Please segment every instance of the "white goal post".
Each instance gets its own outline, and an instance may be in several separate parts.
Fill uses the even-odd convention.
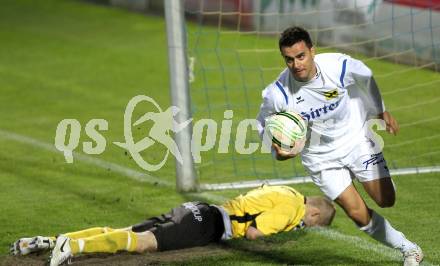
[[[172,105],[178,107],[180,111],[175,115],[176,122],[180,123],[186,121],[191,118],[188,72],[188,68],[186,52],[186,36],[183,3],[179,0],[165,0],[165,11],[167,31],[169,67],[170,85],[170,90]],[[176,186],[179,191],[186,192],[197,190],[197,180],[191,150],[192,124],[190,124],[182,130],[174,134],[174,138],[183,159],[183,163],[176,161]]]

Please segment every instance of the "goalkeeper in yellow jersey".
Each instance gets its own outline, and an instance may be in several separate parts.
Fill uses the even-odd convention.
[[[11,253],[15,255],[25,255],[30,253],[47,249],[53,249],[50,262],[51,266],[61,264],[82,253],[114,253],[118,251],[139,252],[146,252],[172,250],[206,245],[212,242],[234,238],[245,237],[252,240],[258,237],[305,227],[330,225],[335,214],[335,209],[332,202],[322,197],[305,197],[293,188],[286,186],[269,186],[265,185],[228,201],[220,206],[199,202],[187,202],[173,209],[168,213],[149,219],[141,223],[123,229],[114,229],[107,227],[95,227],[80,231],[60,235],[56,238],[39,236],[30,238],[21,238],[11,245]]]

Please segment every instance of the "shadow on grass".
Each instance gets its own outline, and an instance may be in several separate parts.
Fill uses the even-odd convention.
[[[370,257],[355,257],[343,250],[335,250],[324,243],[320,243],[312,247],[300,248],[301,243],[297,241],[308,233],[304,231],[296,231],[294,232],[280,233],[280,234],[251,241],[244,239],[240,239],[223,242],[221,245],[238,253],[238,261],[244,261],[249,260],[253,262],[258,262],[274,264],[301,265],[373,265],[394,265],[397,263],[392,260],[382,260],[380,258],[376,261]]]

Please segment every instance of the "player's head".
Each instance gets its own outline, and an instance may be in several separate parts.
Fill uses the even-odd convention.
[[[308,227],[313,226],[327,226],[331,224],[336,212],[334,205],[331,201],[323,197],[306,197],[306,211],[304,219],[303,218],[304,222]]]
[[[309,33],[304,29],[300,27],[290,27],[283,31],[279,39],[279,48],[282,55],[285,61],[287,66],[296,80],[304,82],[312,79],[316,73],[316,67],[314,63],[314,59],[315,51]]]

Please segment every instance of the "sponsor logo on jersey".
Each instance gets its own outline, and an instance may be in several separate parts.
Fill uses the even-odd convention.
[[[301,112],[301,116],[305,119],[309,120],[308,121],[321,117],[321,116],[333,111],[339,106],[340,102],[342,99],[330,104],[325,104],[322,107],[314,109],[315,108],[310,108],[310,111],[308,112]]]
[[[324,92],[324,97],[325,95],[326,100],[330,100],[338,97],[338,93],[337,89],[332,90],[327,92]]]

